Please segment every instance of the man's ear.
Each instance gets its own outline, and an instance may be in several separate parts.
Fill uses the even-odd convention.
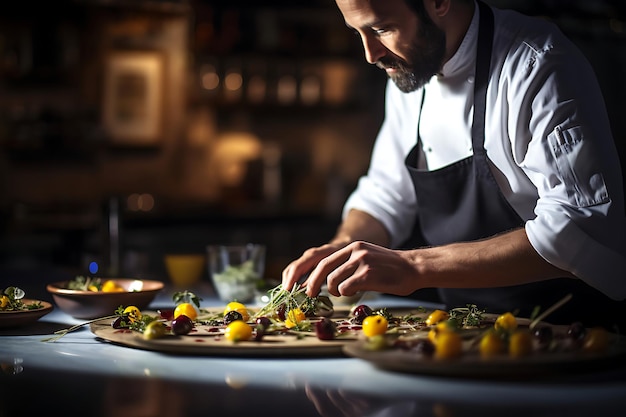
[[[425,0],[425,5],[426,9],[431,16],[442,17],[446,15],[450,9],[452,0]]]

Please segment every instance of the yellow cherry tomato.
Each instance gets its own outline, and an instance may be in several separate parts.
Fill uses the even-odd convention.
[[[230,323],[229,323],[225,330],[225,338],[230,341],[235,343],[248,340],[252,337],[252,327],[245,322],[241,320],[236,320]]]
[[[526,356],[531,354],[533,349],[533,340],[531,335],[529,331],[523,330],[518,330],[513,332],[509,339],[509,355],[515,357],[521,357]]]
[[[434,357],[437,359],[452,359],[458,357],[462,354],[462,341],[461,337],[457,332],[453,331],[445,331],[438,335],[434,343],[435,345],[435,350]]]
[[[441,322],[448,319],[450,317],[448,312],[442,310],[436,309],[428,316],[425,322],[426,325],[431,326]]]
[[[388,320],[384,317],[380,315],[372,315],[365,318],[362,323],[362,331],[365,336],[371,337],[384,334],[388,328]]]
[[[590,352],[600,352],[604,350],[608,347],[609,343],[609,334],[607,330],[603,328],[599,327],[593,327],[587,331],[583,341],[583,350]]]
[[[177,305],[175,309],[173,314],[173,318],[176,318],[181,315],[184,315],[188,317],[192,320],[196,320],[198,313],[195,307],[195,306],[190,303],[182,303],[178,305]]]
[[[504,352],[505,344],[501,337],[497,333],[492,331],[489,331],[483,335],[480,341],[479,348],[480,355],[483,357],[491,357],[500,354]]]
[[[108,280],[103,283],[102,287],[102,291],[105,292],[124,292],[125,290],[124,288],[112,280]]]
[[[6,308],[9,303],[9,298],[5,295],[3,295],[0,299],[0,308]]]
[[[518,325],[517,320],[513,314],[508,312],[499,316],[496,320],[494,325],[495,329],[500,331],[511,332],[516,329]]]
[[[167,329],[164,323],[159,321],[151,321],[145,328],[143,332],[143,338],[149,340],[153,339],[160,338],[166,335]]]
[[[133,306],[128,306],[123,310],[123,314],[127,316],[131,323],[141,319],[142,315],[142,314],[138,308],[139,307]]]
[[[246,322],[250,319],[250,315],[248,310],[246,306],[243,304],[239,302],[234,302],[234,301],[227,304],[225,309],[223,313],[225,316],[228,312],[232,311],[236,311],[238,312],[242,315],[242,319],[245,323]]]
[[[288,311],[287,316],[285,322],[285,326],[288,328],[292,328],[296,326],[301,322],[306,319],[306,316],[304,312],[298,308],[295,308]]]
[[[87,287],[88,291],[94,292],[98,292],[99,290],[97,286],[92,284]]]
[[[444,332],[449,331],[453,331],[454,329],[453,328],[448,321],[444,321],[438,323],[428,331],[428,339],[432,342],[434,343],[438,335]]]

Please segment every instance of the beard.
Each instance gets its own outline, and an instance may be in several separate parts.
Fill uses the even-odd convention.
[[[396,72],[388,76],[402,92],[406,93],[414,91],[424,86],[435,75],[441,70],[445,53],[445,33],[437,27],[434,24],[427,16],[426,19],[422,19],[423,25],[416,37],[411,43],[410,49],[407,55],[408,62],[396,56],[382,57],[376,64],[380,69],[394,68]],[[420,44],[429,46],[426,47],[420,47]]]

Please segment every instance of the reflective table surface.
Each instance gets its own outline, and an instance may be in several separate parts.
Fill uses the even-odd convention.
[[[454,378],[398,373],[382,370],[361,359],[345,357],[321,358],[244,358],[173,355],[124,347],[98,340],[86,326],[52,343],[41,341],[55,331],[85,322],[72,318],[56,308],[36,323],[22,327],[0,329],[0,417],[41,415],[45,413],[67,416],[147,417],[158,416],[354,416],[432,416],[441,417],[464,416],[626,416],[626,364],[617,362],[613,368],[518,380],[476,378]],[[428,303],[388,296],[382,296],[367,302],[373,307],[414,306],[434,307]],[[152,304],[151,309],[172,307],[171,290],[166,287]],[[223,305],[209,291],[203,296],[202,307]]]

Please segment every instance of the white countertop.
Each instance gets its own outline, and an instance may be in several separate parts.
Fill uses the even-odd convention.
[[[41,342],[53,332],[81,322],[56,309],[33,325],[15,329],[0,329],[0,416],[28,415],[55,410],[66,416],[197,416],[251,415],[344,416],[406,416],[519,415],[524,417],[550,415],[575,416],[621,416],[626,408],[626,365],[622,364],[613,369],[581,374],[572,373],[547,380],[501,380],[452,378],[395,373],[379,369],[359,358],[232,358],[201,356],[179,356],[118,346],[98,340],[87,326],[52,343]],[[373,306],[428,305],[420,302],[392,297],[381,297],[368,303]],[[151,307],[156,308],[170,305],[167,288]],[[211,295],[202,301],[202,306],[220,305]]]

